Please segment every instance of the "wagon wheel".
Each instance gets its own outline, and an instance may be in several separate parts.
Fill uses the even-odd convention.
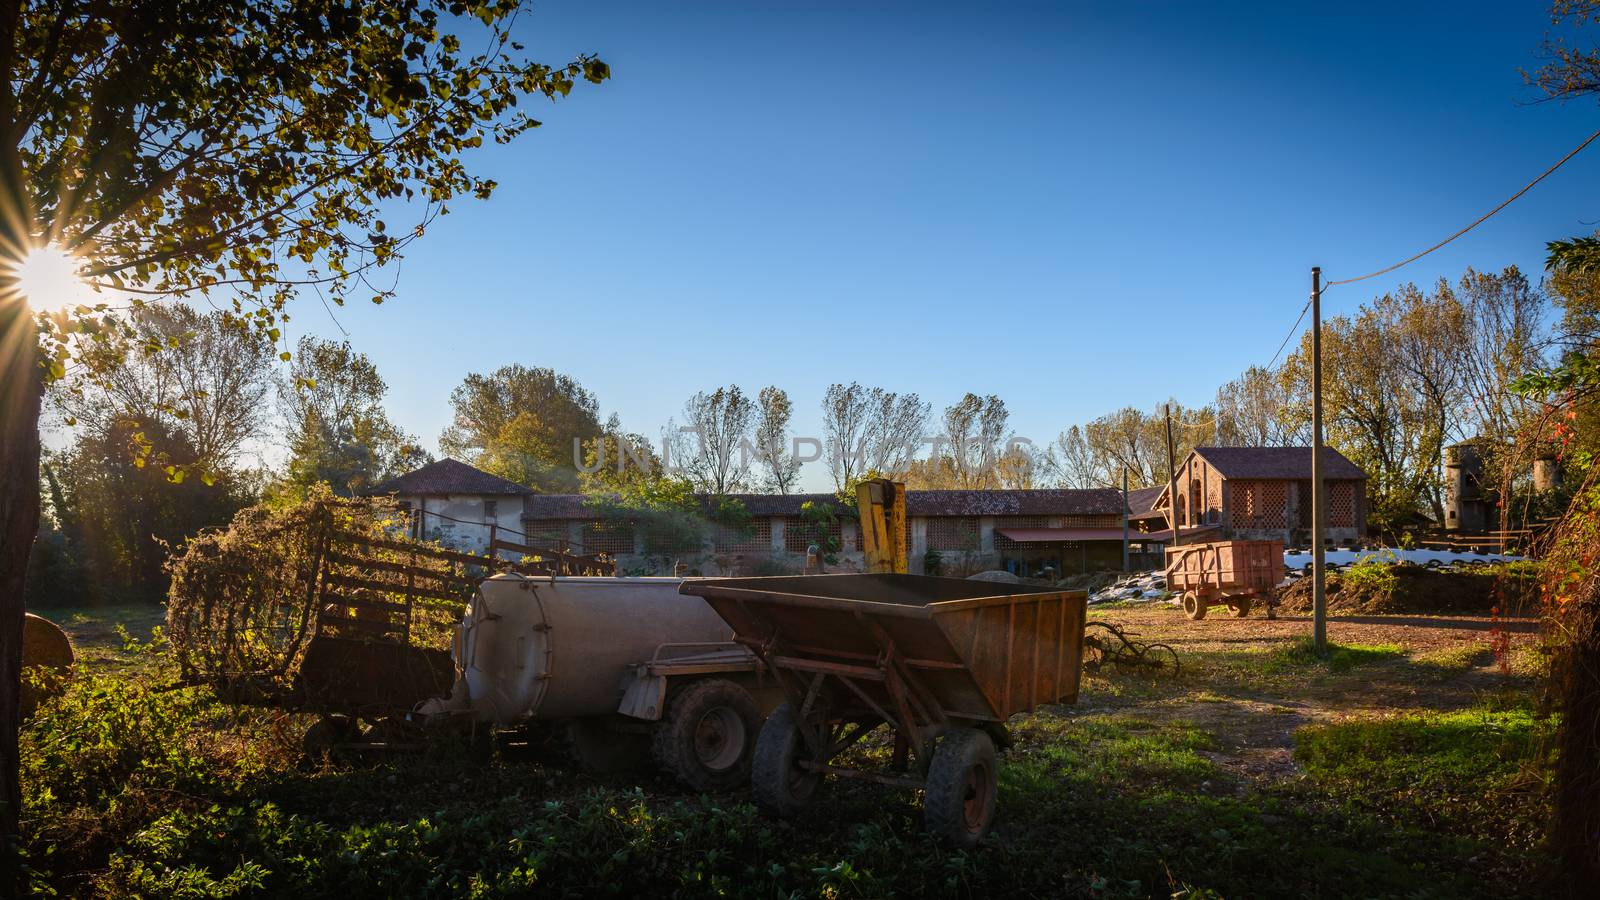
[[[1239,596],[1231,599],[1228,604],[1228,608],[1233,616],[1237,618],[1243,618],[1248,616],[1251,606],[1251,599],[1247,596]]]
[[[328,715],[320,718],[307,729],[302,738],[302,748],[307,762],[315,764],[326,760],[336,762],[345,760],[348,756],[348,745],[361,741],[361,729],[358,721],[345,715]]]
[[[1197,592],[1191,590],[1184,593],[1182,597],[1182,604],[1185,615],[1190,619],[1198,621],[1205,617],[1207,607],[1207,603],[1201,598]]]
[[[752,750],[761,719],[759,707],[742,686],[725,679],[707,679],[692,683],[669,701],[666,714],[655,728],[652,750],[656,763],[691,788],[703,791],[733,790],[749,780]]]
[[[782,703],[769,715],[757,738],[752,762],[751,779],[752,792],[759,808],[769,814],[781,817],[793,817],[811,802],[821,782],[821,774],[801,769],[800,764],[808,754],[794,713],[788,703]]]
[[[1173,675],[1177,675],[1180,670],[1179,658],[1174,648],[1164,643],[1146,644],[1140,654],[1139,663],[1157,668],[1170,666]]]
[[[975,848],[987,833],[993,820],[997,796],[997,765],[994,745],[986,732],[973,728],[951,728],[940,740],[932,757],[924,792],[924,814],[926,828],[940,841],[958,849]]]
[[[1106,651],[1099,639],[1093,636],[1086,636],[1083,643],[1083,664],[1085,669],[1091,671],[1099,669],[1104,663],[1106,659]]]

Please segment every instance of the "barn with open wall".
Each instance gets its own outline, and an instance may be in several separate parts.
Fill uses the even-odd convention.
[[[940,573],[962,575],[995,568],[1033,577],[1050,570],[1059,575],[1121,567],[1124,502],[1120,490],[972,490],[907,492],[907,525],[911,572],[928,573],[936,561]],[[608,553],[617,556],[620,571],[636,574],[664,574],[677,562],[702,575],[801,572],[816,534],[801,510],[804,504],[833,506],[837,514],[828,534],[840,548],[830,571],[859,571],[865,566],[854,513],[833,494],[735,494],[750,516],[749,527],[740,531],[711,525],[701,543],[680,547],[650,546],[648,533],[631,522],[601,519],[588,497],[574,494],[545,494],[526,497],[523,530],[532,546],[557,547],[581,554]]]
[[[1278,540],[1289,546],[1309,546],[1312,521],[1311,449],[1307,447],[1201,447],[1191,452],[1178,466],[1176,509],[1178,526],[1184,540]],[[1365,473],[1336,450],[1324,447],[1323,464],[1328,506],[1325,538],[1334,544],[1361,541],[1366,529]],[[1162,488],[1151,510],[1163,519],[1171,513],[1170,485]]]

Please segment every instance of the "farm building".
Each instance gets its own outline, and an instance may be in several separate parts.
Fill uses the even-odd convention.
[[[370,488],[366,493],[373,496],[393,496],[407,513],[412,537],[438,541],[451,548],[485,554],[491,541],[501,532],[514,541],[520,534],[525,498],[535,493],[532,489],[488,473],[462,462],[446,458]]]
[[[1178,527],[1184,539],[1235,539],[1282,540],[1288,547],[1309,545],[1312,524],[1311,449],[1307,447],[1204,447],[1195,449],[1180,463],[1175,481],[1179,488],[1176,505]],[[1328,517],[1325,536],[1333,543],[1360,540],[1366,522],[1365,473],[1333,448],[1324,448],[1324,477],[1327,487]],[[1153,519],[1162,523],[1171,506],[1168,486],[1160,488],[1153,510],[1161,514]],[[1152,535],[1152,539],[1170,540],[1170,532]]]
[[[941,572],[957,574],[997,568],[1030,575],[1049,568],[1060,574],[1121,567],[1123,507],[1121,491],[1106,490],[994,490],[908,491],[907,496],[908,547],[913,572],[928,571],[936,561]],[[617,555],[623,572],[664,572],[675,560],[705,574],[798,571],[805,563],[807,547],[819,541],[819,527],[838,545],[837,570],[861,569],[863,560],[855,517],[832,494],[734,495],[751,517],[747,529],[712,528],[703,542],[687,547],[652,546],[652,536],[632,523],[600,520],[584,495],[533,495],[526,498],[523,529],[531,546],[558,547],[585,554],[604,552]],[[802,506],[807,503],[835,508],[835,520],[823,527],[805,517]]]
[[[583,554],[607,553],[617,558],[622,572],[667,574],[677,562],[702,575],[795,572],[805,565],[807,549],[825,536],[838,548],[832,570],[859,570],[864,563],[855,516],[832,494],[735,494],[750,520],[740,528],[710,525],[702,531],[660,528],[601,514],[592,496],[541,493],[447,458],[375,487],[368,493],[395,496],[410,512],[412,534],[466,550],[485,552],[492,539]],[[1165,486],[1128,492],[1109,489],[907,491],[907,541],[912,571],[960,574],[997,569],[1028,575],[1121,569],[1126,511],[1131,565],[1137,568],[1158,564],[1163,546],[1171,540]],[[1228,537],[1277,539],[1300,545],[1309,540],[1309,450],[1305,448],[1199,448],[1180,464],[1179,527],[1185,540]],[[1330,502],[1329,539],[1339,541],[1357,538],[1364,523],[1363,472],[1330,448],[1327,459]],[[833,509],[832,522],[806,516],[805,504]],[[706,521],[712,519],[710,500],[704,497]]]

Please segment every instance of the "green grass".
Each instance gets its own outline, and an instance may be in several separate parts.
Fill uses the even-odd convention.
[[[1242,679],[1263,678],[1262,686],[1269,686],[1288,677],[1301,677],[1307,675],[1345,674],[1354,668],[1404,658],[1407,650],[1396,644],[1329,644],[1326,653],[1318,654],[1310,638],[1301,638],[1278,646],[1227,651],[1193,652],[1184,655],[1184,665]]]
[[[1523,698],[1511,701],[1489,701],[1471,709],[1348,722],[1301,729],[1296,735],[1295,757],[1324,789],[1392,820],[1451,825],[1460,833],[1495,837],[1524,852],[1539,845],[1545,817],[1553,720],[1536,714]]]
[[[1016,745],[1002,760],[999,814],[993,838],[977,851],[953,852],[935,846],[923,831],[916,792],[830,779],[814,807],[792,823],[761,817],[746,794],[698,796],[650,774],[595,779],[528,750],[473,759],[450,744],[364,766],[304,769],[294,746],[305,718],[223,705],[203,688],[171,689],[171,660],[161,649],[114,650],[136,661],[93,666],[28,724],[23,736],[28,856],[38,886],[68,895],[223,896],[743,896],[758,897],[1025,896],[1109,897],[1184,896],[1541,896],[1540,853],[1531,829],[1543,802],[1527,788],[1545,727],[1525,707],[1501,706],[1432,717],[1358,722],[1303,730],[1295,751],[1307,777],[1260,783],[1230,770],[1228,745],[1204,721],[1172,717],[1171,694],[1195,693],[1214,673],[1171,679],[1121,674],[1086,680],[1085,709],[1104,686],[1165,699],[1112,712],[1039,713],[1010,723]],[[1293,646],[1244,656],[1282,671],[1285,684],[1345,662],[1352,669],[1398,655],[1389,648],[1345,645],[1343,657],[1307,658]],[[1483,798],[1468,812],[1450,810],[1465,795]],[[886,755],[881,740],[862,749],[867,759]],[[1196,698],[1225,703],[1224,688]],[[1197,703],[1188,710],[1199,717],[1215,703]]]
[[[1493,651],[1489,645],[1477,643],[1463,643],[1457,646],[1444,648],[1411,656],[1411,662],[1419,667],[1433,671],[1443,677],[1448,677],[1477,668],[1493,659]]]
[[[79,662],[97,665],[143,665],[148,657],[126,652],[126,638],[144,642],[151,640],[165,623],[165,606],[150,604],[126,604],[101,607],[42,608],[29,611],[62,626],[73,646],[75,657]]]

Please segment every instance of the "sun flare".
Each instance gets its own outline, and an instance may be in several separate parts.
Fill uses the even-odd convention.
[[[97,297],[79,272],[80,262],[66,251],[54,246],[43,246],[33,249],[15,268],[18,289],[31,307],[43,311],[56,311],[81,303],[94,303]]]

